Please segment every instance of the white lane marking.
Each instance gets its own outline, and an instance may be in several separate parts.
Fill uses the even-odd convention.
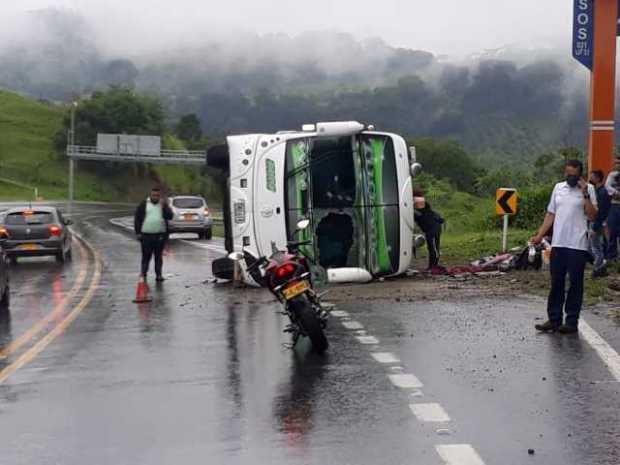
[[[418,389],[424,386],[420,381],[415,375],[411,374],[392,374],[387,376],[391,383],[395,386],[402,389]]]
[[[349,313],[345,311],[341,310],[334,310],[330,312],[330,316],[331,315],[338,318],[345,318],[349,317]]]
[[[376,337],[372,336],[356,336],[356,339],[362,344],[366,345],[370,345],[379,344],[379,340]]]
[[[435,447],[439,455],[446,465],[484,465],[484,462],[472,446],[468,444],[450,444],[448,445],[437,445]]]
[[[356,321],[343,321],[342,324],[346,329],[353,330],[360,330],[364,328],[364,326],[360,323]]]
[[[181,239],[180,241],[186,244],[203,249],[214,251],[225,255],[228,253],[224,248],[214,245],[207,244],[195,242],[194,241],[184,240]]]
[[[394,354],[387,352],[374,352],[376,353],[371,353],[371,356],[379,363],[384,364],[388,364],[399,363],[400,361]]]
[[[185,239],[177,239],[186,244],[203,249],[214,251],[225,255],[228,253],[223,247],[213,244],[209,244],[197,242]],[[111,219],[110,223],[118,227],[123,228],[128,231],[133,232],[133,227],[121,219]]]
[[[449,422],[450,418],[447,413],[440,404],[436,403],[418,403],[414,404],[410,404],[410,408],[412,412],[420,422]]]
[[[580,323],[580,333],[590,345],[597,353],[617,381],[620,381],[620,355],[584,320],[582,319]]]
[[[422,391],[418,389],[412,391],[410,395],[415,398],[418,397],[423,397],[423,395],[424,395]]]

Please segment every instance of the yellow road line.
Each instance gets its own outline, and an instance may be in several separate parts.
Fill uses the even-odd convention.
[[[52,321],[62,314],[69,303],[73,300],[80,290],[86,278],[88,269],[88,262],[84,247],[80,241],[76,241],[79,247],[80,260],[80,270],[75,282],[71,289],[59,303],[55,306],[53,310],[46,315],[19,337],[0,350],[0,360],[6,359],[10,355],[16,351],[35,337]]]
[[[88,247],[93,255],[95,263],[95,268],[87,292],[81,300],[66,317],[32,347],[12,363],[0,371],[0,384],[4,383],[9,377],[22,367],[30,362],[69,327],[88,305],[91,301],[98,287],[101,278],[102,264],[99,255],[89,244],[85,242],[86,247]]]

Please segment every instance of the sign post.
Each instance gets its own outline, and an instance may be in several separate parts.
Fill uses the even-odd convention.
[[[588,157],[588,165],[590,170],[600,169],[607,173],[611,170],[613,163],[613,156],[615,145],[615,99],[616,69],[616,37],[619,32],[618,18],[619,0],[574,0],[573,57],[591,71],[590,127],[589,132]]]
[[[499,188],[496,192],[496,214],[503,217],[502,251],[503,252],[507,252],[507,238],[509,222],[509,216],[517,214],[518,204],[518,199],[517,190],[512,188]]]

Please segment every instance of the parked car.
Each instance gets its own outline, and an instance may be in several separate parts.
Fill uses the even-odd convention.
[[[169,199],[170,208],[172,208],[174,215],[173,219],[168,222],[169,229],[169,233],[196,233],[200,239],[212,239],[212,230],[213,220],[211,216],[205,198],[198,196],[174,196]]]
[[[4,244],[4,250],[13,263],[17,262],[18,257],[49,256],[55,256],[58,262],[63,262],[71,258],[72,234],[68,227],[73,221],[64,218],[61,211],[54,207],[42,207],[38,206],[33,208],[23,207],[10,209],[5,213],[0,232],[6,234],[8,238]]]
[[[6,244],[7,237],[6,231],[0,226],[0,312],[9,308],[10,300],[10,286],[9,265],[9,261],[6,253],[4,249]]]

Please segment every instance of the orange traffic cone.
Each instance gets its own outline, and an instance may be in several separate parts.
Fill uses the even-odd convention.
[[[149,294],[149,288],[143,276],[141,276],[137,286],[135,299],[132,301],[135,303],[142,303],[151,302],[152,300]]]

